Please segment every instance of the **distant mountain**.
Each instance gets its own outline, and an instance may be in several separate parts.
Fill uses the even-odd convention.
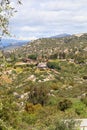
[[[61,34],[54,36],[49,37],[51,38],[59,38],[68,37],[72,35],[65,33]]]
[[[21,46],[26,44],[30,41],[25,40],[21,40],[11,39],[7,39],[3,38],[2,40],[1,38],[0,47],[0,48],[4,48],[11,47]]]

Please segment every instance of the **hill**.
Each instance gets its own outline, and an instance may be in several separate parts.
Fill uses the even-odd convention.
[[[0,122],[3,129],[7,128],[10,130],[12,127],[12,130],[30,130],[28,129],[35,130],[51,130],[49,129],[56,130],[60,126],[61,128],[64,124],[63,121],[61,127],[61,120],[66,119],[70,119],[87,118],[87,34],[83,34],[79,36],[73,35],[68,37],[58,38],[44,38],[38,39],[27,44],[21,47],[12,50],[0,51],[0,88],[1,86],[0,95],[0,118],[1,118]],[[65,128],[66,126],[62,127]]]
[[[65,33],[61,34],[54,36],[49,37],[51,38],[59,38],[68,37],[72,35]]]
[[[81,35],[80,37],[74,35],[72,36],[60,38],[44,38],[36,40],[18,49],[18,51],[16,50],[17,53],[16,54],[22,53],[20,54],[23,55],[26,57],[30,54],[37,54],[39,58],[40,57],[45,56],[48,58],[50,58],[51,55],[56,54],[57,56],[58,58],[60,54],[60,53],[64,53],[69,60],[69,58],[73,59],[76,55],[82,56],[80,57],[84,56],[82,57],[86,56],[87,44],[87,34],[83,34],[85,35]],[[85,58],[86,60],[86,57]]]

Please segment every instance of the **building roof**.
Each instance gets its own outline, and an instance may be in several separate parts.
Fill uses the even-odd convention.
[[[42,62],[38,64],[38,68],[46,68],[47,66],[47,64],[43,62]]]

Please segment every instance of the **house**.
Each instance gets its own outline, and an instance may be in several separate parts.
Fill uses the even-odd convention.
[[[37,67],[40,68],[44,69],[47,68],[47,63],[46,62],[42,62],[38,64]]]
[[[80,130],[87,130],[87,119],[80,119],[77,121],[81,121],[80,126]]]

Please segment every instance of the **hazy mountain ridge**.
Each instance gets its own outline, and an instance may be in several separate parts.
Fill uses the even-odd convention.
[[[9,38],[9,39],[2,38],[0,44],[1,48],[5,48],[10,47],[8,48],[13,47],[17,47],[18,45],[18,47],[23,45],[28,44],[26,43],[30,41],[26,40],[18,40]]]
[[[7,39],[3,38],[2,40],[1,38],[0,47],[3,48],[9,48],[10,50],[10,47],[13,48],[11,47],[15,48],[16,47],[17,49],[17,46],[20,47],[23,45],[25,45],[31,41],[26,40],[22,40],[10,39],[12,38]],[[86,33],[77,34],[71,35],[72,34],[62,33],[64,34],[60,34],[53,36],[47,38],[65,38],[74,36],[79,37],[83,35],[86,35]],[[38,38],[41,39],[45,39],[43,38]]]
[[[49,37],[51,38],[59,38],[68,37],[72,35],[65,33],[57,35],[54,36]]]

